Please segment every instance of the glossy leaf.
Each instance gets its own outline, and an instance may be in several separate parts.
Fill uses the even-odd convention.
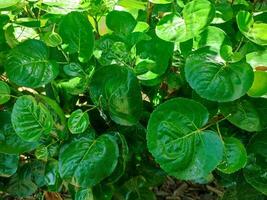
[[[92,189],[80,189],[75,193],[75,197],[74,200],[94,200],[94,198],[93,194]]]
[[[263,21],[254,21],[252,14],[247,11],[239,11],[236,17],[237,24],[239,29],[245,37],[259,45],[267,45],[267,34],[265,30],[266,30],[267,26],[267,20]]]
[[[251,185],[257,190],[266,195],[267,195],[267,191],[266,187],[267,183],[266,170],[265,170],[267,165],[266,158],[266,149],[265,147],[267,142],[267,138],[265,134],[259,134],[254,137],[251,140],[248,147],[248,154],[249,152],[248,159],[248,163],[244,169],[243,172],[244,172],[244,176],[247,182]]]
[[[60,187],[62,183],[62,179],[60,177],[59,172],[58,161],[53,159],[48,161],[45,167],[45,177],[44,177],[46,185],[48,186],[49,191],[56,191],[54,192],[60,191]]]
[[[82,67],[77,63],[71,63],[67,65],[65,65],[63,69],[66,74],[73,77],[79,76],[83,76],[86,75]]]
[[[167,173],[180,179],[189,180],[200,178],[206,176],[218,165],[222,158],[223,154],[223,145],[221,140],[215,132],[201,129],[208,122],[208,112],[206,108],[199,103],[192,100],[181,98],[177,98],[165,102],[158,107],[152,114],[149,120],[148,127],[147,140],[148,148],[156,160]],[[213,148],[213,152],[209,150]]]
[[[23,140],[28,141],[37,141],[39,140],[41,136],[47,136],[50,132],[52,129],[53,121],[52,117],[46,107],[41,103],[38,104],[32,96],[26,95],[18,98],[14,106],[11,117],[12,124],[18,136],[22,138]]]
[[[267,123],[266,119],[265,114],[267,107],[267,100],[265,99],[241,99],[236,101],[227,103],[221,104],[219,108],[222,113],[231,123],[240,128],[249,132],[260,131],[266,128],[267,127]]]
[[[251,86],[253,82],[253,71],[249,64],[243,62],[231,63],[227,63],[219,56],[215,53],[204,49],[200,49],[200,50],[193,53],[186,59],[185,70],[185,75],[186,79],[191,87],[195,90],[198,95],[209,100],[213,101],[224,102],[236,100],[242,96],[248,91]]]
[[[106,16],[106,23],[108,28],[113,31],[117,33],[122,33],[127,34],[131,33],[134,29],[137,23],[133,16],[129,13],[124,11],[115,11],[115,10],[111,12]]]
[[[15,132],[14,128],[12,127],[11,120],[11,114],[8,112],[2,112],[4,111],[0,112],[0,151],[1,153],[12,154],[18,154],[33,150],[35,148],[39,145],[37,142],[27,142],[21,139]]]
[[[0,153],[0,177],[8,177],[12,175],[16,172],[18,166],[19,156],[17,155],[13,155]]]
[[[8,76],[10,80],[21,86],[36,88],[46,84],[50,82],[55,79],[59,72],[58,65],[53,61],[49,60],[49,52],[47,48],[43,42],[36,40],[27,40],[14,48],[10,53],[7,59],[5,66],[6,71]]]
[[[213,19],[215,15],[215,9],[213,5],[209,1],[205,0],[194,0],[186,4],[182,12],[182,17],[178,14],[171,14],[167,15],[160,20],[156,27],[156,33],[158,37],[164,40],[174,42],[183,42],[190,39],[194,37],[200,33],[210,24]]]
[[[68,120],[68,127],[70,131],[73,134],[77,134],[82,133],[88,128],[90,121],[89,123],[89,118],[87,112],[84,112],[80,109],[78,109],[71,113],[70,118]]]
[[[97,184],[112,173],[116,166],[119,152],[118,151],[118,146],[116,142],[112,136],[108,135],[102,135],[96,139],[85,137],[78,138],[73,140],[62,147],[60,151],[59,158],[59,171],[62,178],[73,185],[83,187],[89,187],[93,186]]]
[[[90,58],[92,56],[94,45],[94,39],[93,30],[92,26],[86,17],[86,16],[81,13],[77,12],[72,12],[63,17],[63,18],[60,24],[59,25],[59,33],[62,38],[63,42],[63,48],[68,52],[71,54],[78,53],[79,57],[80,62],[87,62]]]
[[[224,158],[222,162],[217,168],[218,169],[224,173],[228,173],[227,174],[233,173],[237,171],[245,166],[247,161],[247,155],[246,150],[244,146],[241,142],[241,141],[233,137],[229,137],[224,139],[224,144],[225,148],[224,151]]]
[[[90,84],[90,95],[95,105],[99,105],[105,110],[109,111],[109,114],[112,120],[119,124],[124,125],[132,125],[137,123],[141,115],[142,109],[142,101],[141,97],[140,86],[136,77],[132,70],[126,67],[117,66],[116,64],[111,66],[107,66],[97,69],[92,78]],[[116,76],[113,75],[116,74]]]
[[[10,90],[9,86],[5,83],[6,82],[0,81],[0,104],[3,104],[9,101],[10,97]]]

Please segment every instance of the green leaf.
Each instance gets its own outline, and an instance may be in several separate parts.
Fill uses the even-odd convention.
[[[183,180],[191,180],[201,178],[206,176],[213,170],[214,170],[222,159],[223,153],[223,145],[221,139],[215,132],[207,130],[201,129],[208,122],[208,112],[206,108],[199,103],[192,100],[181,98],[175,98],[162,104],[156,109],[152,113],[148,123],[148,127],[147,140],[148,148],[156,160],[165,171],[169,174]]]
[[[70,118],[68,120],[68,127],[70,131],[72,134],[76,134],[83,133],[88,127],[90,123],[89,121],[89,117],[87,113],[88,112],[84,112],[80,109],[78,109],[71,113]]]
[[[267,183],[266,170],[267,164],[266,160],[267,150],[266,152],[267,139],[266,134],[261,133],[253,137],[250,142],[248,146],[248,154],[249,152],[248,158],[248,162],[246,166],[243,171],[246,181],[251,185],[257,190],[266,195],[267,195]]]
[[[86,74],[81,66],[77,63],[70,63],[66,65],[64,65],[63,69],[66,75],[67,74],[69,76],[74,77],[78,76],[80,77],[86,75]]]
[[[92,190],[93,189],[80,189],[75,193],[75,197],[74,200],[94,200],[94,196]]]
[[[2,9],[10,7],[15,5],[21,1],[22,0],[7,0],[9,1],[4,0],[0,0],[0,9]]]
[[[0,153],[0,177],[9,177],[14,174],[17,170],[18,165],[19,157],[18,155],[13,155]]]
[[[0,151],[1,153],[12,154],[18,154],[33,150],[35,148],[39,145],[37,142],[27,142],[21,139],[15,132],[15,131],[12,126],[11,121],[11,116],[9,112],[0,111]]]
[[[0,81],[0,104],[3,104],[9,101],[10,99],[10,90],[9,86],[5,83],[6,82]]]
[[[62,178],[61,180],[59,172],[58,161],[53,159],[47,162],[45,169],[45,173],[44,177],[46,185],[48,186],[48,190],[51,191],[56,191],[54,192],[60,191],[60,187],[62,183]]]
[[[209,100],[213,101],[224,102],[236,100],[242,96],[248,91],[251,86],[253,82],[253,71],[249,64],[243,62],[229,63],[225,62],[222,58],[212,51],[208,51],[204,48],[194,52],[186,59],[185,68],[185,75],[186,79],[191,87],[195,90],[198,95]]]
[[[246,150],[244,146],[241,142],[241,141],[233,137],[228,137],[230,138],[224,138],[224,147],[225,145],[224,154],[224,158],[222,162],[217,168],[218,169],[224,173],[228,174],[233,173],[237,171],[245,166],[247,161],[247,155]]]
[[[224,23],[230,21],[233,17],[233,9],[230,3],[226,1],[217,1],[215,5],[216,11],[216,13],[214,18],[212,22],[214,24],[219,24]]]
[[[168,4],[173,2],[173,0],[148,0],[152,3],[157,4]]]
[[[39,146],[37,149],[36,148],[34,155],[35,153],[35,157],[39,160],[41,160],[45,162],[47,161],[49,155],[48,154],[48,150],[46,146],[44,145]]]
[[[265,116],[265,113],[267,109],[267,100],[262,98],[263,99],[248,99],[244,98],[246,99],[240,99],[233,102],[231,102],[220,104],[219,108],[221,112],[231,123],[240,128],[249,132],[260,131],[267,127],[267,120]]]
[[[49,61],[49,53],[47,48],[43,42],[36,40],[27,40],[19,45],[12,49],[8,57],[5,65],[5,69],[10,80],[14,82],[18,85],[23,86],[35,88],[40,87],[50,82],[55,79],[59,72],[58,65],[53,61]]]
[[[129,33],[133,32],[134,29],[137,23],[137,22],[133,16],[129,13],[125,11],[118,11],[114,10],[114,11],[109,12],[107,16],[106,17],[106,24],[109,29],[117,33],[129,34]]]
[[[237,24],[239,29],[245,37],[252,41],[253,42],[260,45],[267,45],[267,34],[265,30],[267,29],[267,20],[261,21],[257,21],[255,22],[253,18],[253,15],[247,11],[239,11],[236,17]]]
[[[41,136],[45,136],[49,134],[52,129],[53,124],[53,120],[52,117],[46,107],[41,103],[38,104],[32,96],[26,95],[18,98],[14,106],[11,117],[12,124],[18,136],[22,138],[23,140],[28,141],[37,141],[39,140]]]
[[[117,143],[113,137],[106,134],[101,136],[94,140],[94,139],[86,137],[81,137],[77,139],[73,139],[72,141],[66,144],[61,148],[59,156],[59,169],[61,177],[68,182],[78,187],[89,187],[93,186],[97,184],[112,173],[116,166],[119,152]]]
[[[93,28],[86,16],[81,13],[77,12],[71,12],[63,17],[62,21],[59,25],[59,33],[62,38],[63,42],[63,48],[68,52],[71,54],[78,53],[79,57],[78,57],[81,62],[87,62],[91,57],[93,52],[94,44],[94,39]]]
[[[194,0],[186,4],[182,12],[182,17],[178,13],[172,14],[167,15],[160,20],[156,27],[156,33],[158,37],[164,40],[174,42],[183,42],[192,38],[196,36],[200,33],[210,24],[213,19],[215,15],[215,9],[213,5],[207,0]]]
[[[62,44],[62,39],[58,33],[52,32],[48,32],[46,33],[45,33],[43,37],[42,36],[42,40],[47,44],[45,45],[52,47],[56,47]]]
[[[256,71],[257,67],[267,67],[267,50],[263,50],[265,51],[259,51],[253,52],[246,54],[246,61],[253,67]]]
[[[252,85],[248,92],[248,95],[252,97],[259,97],[263,96],[267,94],[267,89],[266,84],[267,86],[267,72],[263,71],[255,71],[254,74],[254,80]]]
[[[90,95],[95,105],[99,105],[105,110],[109,111],[109,114],[112,120],[119,124],[124,125],[132,125],[137,123],[142,113],[142,104],[141,89],[137,79],[131,68],[114,65],[111,66],[107,66],[97,69],[92,77],[90,84]]]
[[[9,180],[7,184],[7,192],[12,195],[20,197],[27,197],[31,195],[38,189],[37,186],[32,180],[31,168],[30,168],[29,164],[26,164],[21,167],[16,174],[13,175]]]

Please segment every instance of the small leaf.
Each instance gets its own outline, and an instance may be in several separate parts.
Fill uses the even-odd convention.
[[[83,133],[88,127],[90,122],[89,121],[89,117],[87,113],[88,112],[84,112],[80,109],[78,109],[71,113],[70,118],[68,120],[68,127],[70,131],[72,134],[76,134]]]
[[[0,104],[3,104],[9,101],[10,99],[10,90],[9,86],[5,83],[6,82],[0,81]]]
[[[231,174],[229,173],[233,173],[237,171],[245,166],[247,161],[247,155],[246,150],[244,146],[241,142],[241,141],[235,138],[231,137],[229,138],[224,138],[224,143],[225,147],[224,154],[224,158],[222,162],[217,168],[218,169],[224,173]]]
[[[49,46],[52,47],[56,47],[62,44],[62,39],[58,33],[52,32],[48,32],[47,34],[46,32],[42,38],[45,43]]]
[[[101,136],[94,140],[94,139],[86,137],[77,138],[62,146],[59,156],[59,169],[61,177],[66,181],[78,187],[83,187],[85,188],[93,186],[97,184],[112,173],[117,165],[117,161],[119,154],[118,146],[115,140],[112,136],[106,134]]]
[[[46,84],[52,81],[58,75],[59,71],[58,65],[54,62],[49,60],[49,54],[48,49],[43,42],[36,40],[27,40],[19,45],[12,49],[7,59],[5,66],[6,71],[8,76],[10,80],[21,86],[36,88]]]
[[[59,25],[59,33],[62,38],[63,42],[63,48],[68,52],[71,54],[78,53],[80,62],[87,62],[91,57],[93,52],[94,44],[94,39],[93,28],[86,16],[81,13],[77,12],[71,12],[63,17],[62,21]]]
[[[26,95],[18,98],[14,106],[11,117],[12,124],[18,136],[22,138],[23,140],[28,141],[38,141],[42,135],[43,136],[48,135],[52,129],[53,124],[53,120],[52,117],[46,107],[43,104],[39,103],[38,105],[36,101],[32,96]]]
[[[78,76],[80,77],[86,75],[82,67],[77,63],[70,63],[66,65],[64,65],[63,69],[66,75],[67,74],[69,76],[75,77]]]
[[[200,130],[208,122],[208,112],[206,108],[199,103],[192,100],[181,98],[174,98],[176,99],[169,100],[157,107],[153,112],[150,117],[148,124],[147,142],[149,151],[150,151],[163,170],[164,170],[169,174],[183,180],[193,180],[207,176],[212,170],[214,170],[222,159],[223,153],[223,145],[221,139],[215,132],[207,130]]]
[[[38,160],[42,160],[42,161],[46,162],[48,158],[48,150],[46,146],[44,145],[40,146],[35,150],[35,156]]]
[[[18,165],[19,157],[18,155],[13,155],[0,153],[0,177],[9,177],[14,174],[17,170]]]
[[[113,31],[117,33],[121,33],[128,34],[132,32],[133,32],[134,29],[137,23],[137,22],[131,14],[125,11],[118,11],[114,10],[114,11],[109,12],[107,16],[106,17],[106,23],[108,28]]]

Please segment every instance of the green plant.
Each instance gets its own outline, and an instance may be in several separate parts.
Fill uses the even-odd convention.
[[[0,196],[26,197],[33,195],[37,199],[41,199],[50,192],[60,193],[66,199],[70,198],[78,200],[95,199],[147,200],[156,198],[151,188],[161,184],[168,175],[183,180],[188,180],[198,183],[207,183],[215,179],[225,188],[224,200],[245,200],[264,199],[267,194],[267,98],[267,5],[265,1],[228,0],[152,0],[148,2],[140,0],[76,0],[0,0]]]

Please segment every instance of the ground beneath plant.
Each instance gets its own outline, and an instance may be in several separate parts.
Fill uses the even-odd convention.
[[[177,180],[170,177],[168,177],[166,181],[160,186],[156,188],[153,189],[156,195],[158,200],[218,200],[223,195],[222,188],[221,188],[214,182],[210,184],[206,185],[194,184],[190,182],[182,182]]]

